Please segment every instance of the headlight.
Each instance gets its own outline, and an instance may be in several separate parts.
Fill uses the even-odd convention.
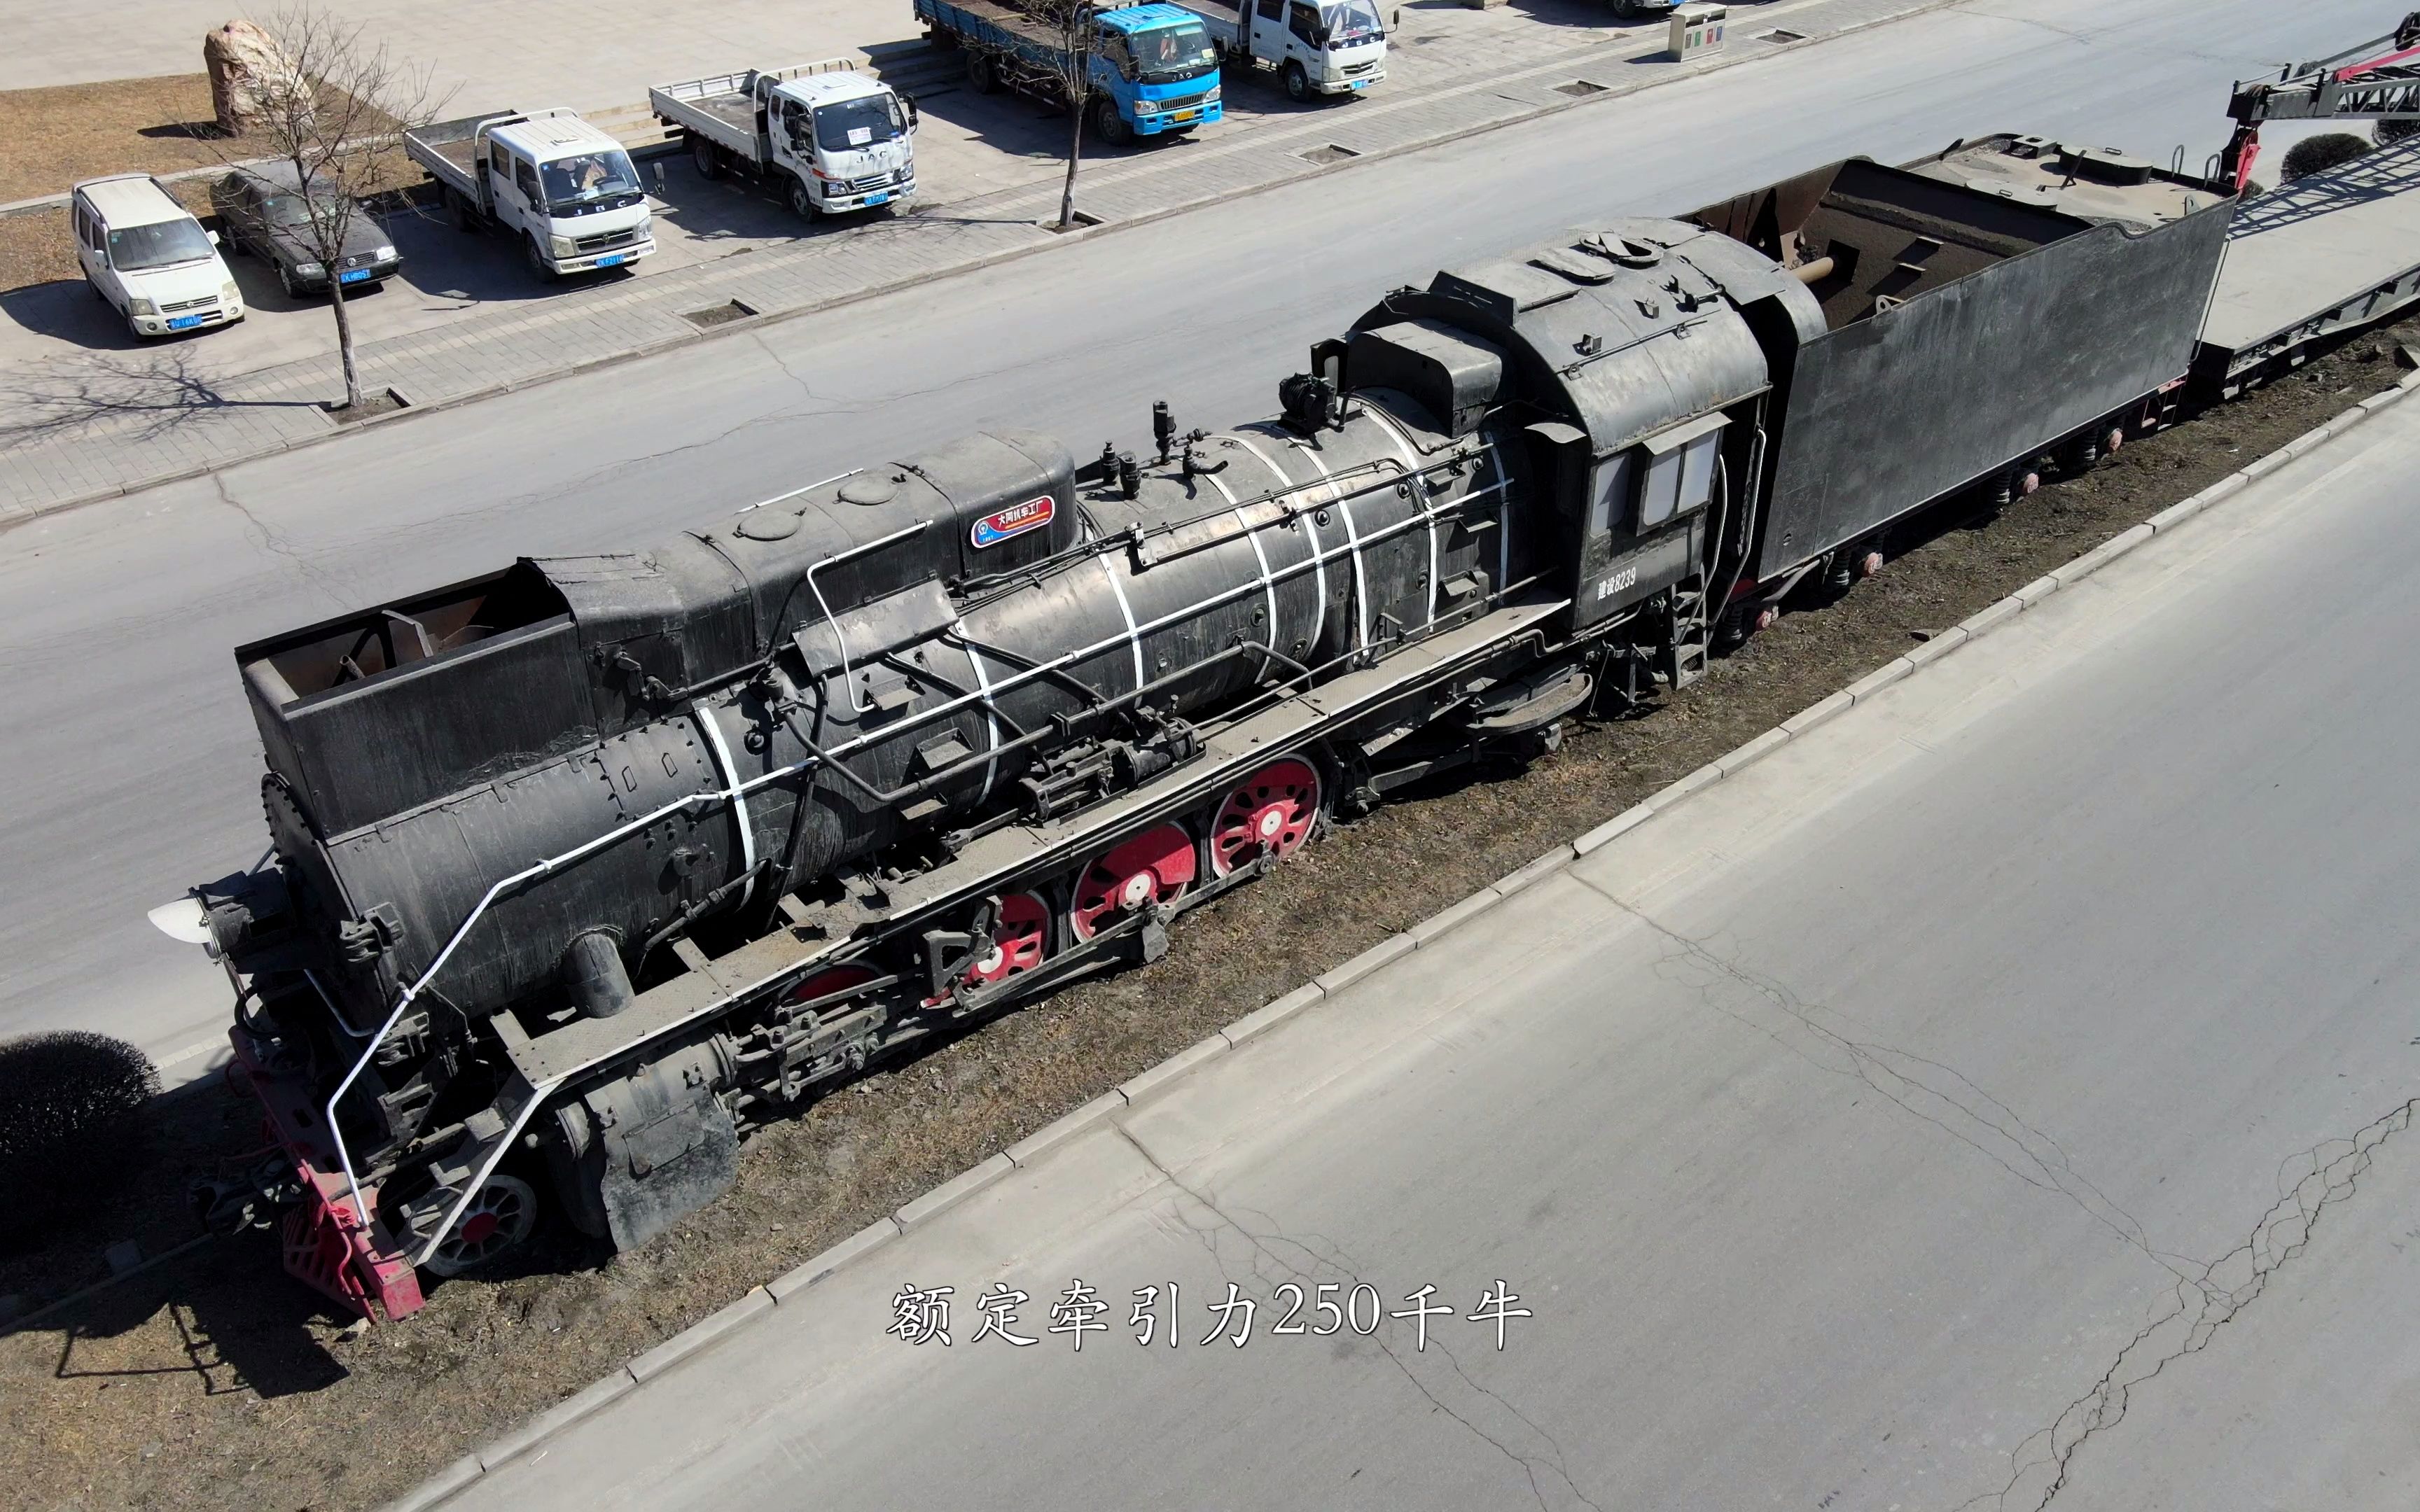
[[[238,285],[231,281],[223,284],[222,294],[223,302],[231,306],[240,305],[241,301],[240,290]]]
[[[575,255],[577,249],[572,239],[559,236],[550,236],[550,242],[553,255],[559,258],[566,258]]]
[[[323,271],[322,264],[317,261],[305,261],[296,264],[296,275],[302,277],[317,277]]]
[[[633,228],[633,236],[640,239],[651,238],[652,230],[651,215],[643,214],[636,223]]]
[[[380,261],[395,260],[397,256],[396,249],[392,244],[384,244],[376,249],[375,259]]]
[[[159,312],[153,301],[146,298],[132,297],[129,302],[129,313],[137,316],[156,316]]]

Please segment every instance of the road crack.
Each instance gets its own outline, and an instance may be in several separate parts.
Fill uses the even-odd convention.
[[[1958,1512],[1986,1502],[2005,1510],[2032,1473],[2046,1471],[2049,1478],[2029,1506],[2032,1512],[2046,1508],[2068,1487],[2074,1457],[2086,1443],[2124,1421],[2133,1390],[2161,1376],[2169,1365],[2201,1351],[2264,1292],[2269,1280],[2306,1248],[2323,1212],[2353,1196],[2357,1182],[2386,1140],[2409,1128],[2420,1099],[2415,1097],[2366,1125],[2350,1137],[2326,1141],[2280,1164],[2281,1196],[2260,1217],[2244,1241],[2195,1276],[2180,1278],[2164,1314],[2133,1335],[2087,1391],[2068,1404],[2049,1427],[2030,1435],[2012,1449],[2010,1477],[2002,1489],[1962,1503]],[[2306,1164],[2307,1169],[2288,1186],[2282,1180],[2287,1170]]]
[[[2049,1427],[2029,1435],[2010,1450],[2010,1473],[2005,1486],[1961,1503],[1956,1512],[1989,1504],[2001,1512],[2013,1505],[2041,1512],[2065,1489],[2074,1456],[2084,1443],[2124,1420],[2133,1389],[2160,1376],[2168,1365],[2206,1349],[2215,1335],[2260,1296],[2272,1275],[2305,1249],[2321,1212],[2350,1197],[2381,1143],[2410,1126],[2420,1097],[2406,1102],[2346,1138],[2326,1141],[2279,1165],[2280,1196],[2236,1248],[2209,1263],[2153,1247],[2142,1226],[2075,1168],[2064,1147],[1962,1073],[1941,1062],[1857,1037],[1821,1019],[1847,1019],[1667,926],[1608,889],[1582,876],[1581,881],[1665,940],[1675,952],[1659,963],[1659,972],[1685,967],[1714,974],[1746,988],[1789,1017],[1790,1026],[1767,1023],[1704,992],[1703,1001],[1820,1069],[1857,1079],[1911,1116],[1944,1131],[2030,1186],[2061,1196],[2108,1232],[2166,1271],[2172,1279],[2163,1314],[2134,1334],[2087,1391],[2069,1403]],[[2047,1475],[2038,1497],[2024,1501],[2020,1489],[2041,1473]],[[1793,1026],[1814,1037],[1812,1045],[1792,1038]]]
[[[208,474],[219,501],[242,517],[249,532],[266,552],[287,559],[306,584],[343,608],[351,607],[352,596],[305,551],[276,532],[230,492],[224,472],[215,471]]]
[[[1342,1276],[1344,1285],[1369,1285],[1385,1298],[1385,1289],[1366,1280],[1360,1265],[1325,1236],[1290,1237],[1266,1213],[1242,1209],[1267,1222],[1265,1230],[1249,1227],[1203,1191],[1182,1180],[1117,1119],[1111,1125],[1156,1172],[1211,1217],[1206,1226],[1180,1216],[1228,1281],[1238,1281],[1217,1238],[1221,1231],[1234,1234],[1250,1248],[1250,1278],[1268,1288],[1283,1282],[1316,1284],[1322,1273]],[[1392,1321],[1382,1315],[1378,1331],[1367,1336],[1434,1411],[1450,1419],[1522,1470],[1538,1506],[1550,1509],[1550,1485],[1541,1480],[1542,1470],[1592,1512],[1605,1509],[1581,1489],[1566,1469],[1562,1448],[1552,1435],[1499,1393],[1473,1380],[1451,1350],[1434,1335],[1427,1340],[1428,1352],[1442,1357],[1447,1370],[1467,1389],[1493,1401],[1546,1445],[1544,1454],[1525,1453],[1449,1403],[1386,1335]],[[1290,1247],[1309,1259],[1309,1269],[1281,1257],[1275,1246]]]
[[[1807,1002],[1786,984],[1718,953],[1707,942],[1681,933],[1596,882],[1574,872],[1573,876],[1652,932],[1671,951],[1655,964],[1658,974],[1699,989],[1701,1001],[1818,1069],[1861,1083],[1906,1114],[1941,1131],[2030,1187],[2062,1198],[2082,1211],[2090,1221],[2182,1282],[2206,1265],[2195,1258],[2157,1249],[2141,1225],[2078,1169],[2063,1146],[1999,1098],[1945,1062],[1863,1038],[1848,1016],[1826,1005]],[[1711,993],[1709,976],[1734,983],[1780,1012],[1788,1022],[1776,1024]]]

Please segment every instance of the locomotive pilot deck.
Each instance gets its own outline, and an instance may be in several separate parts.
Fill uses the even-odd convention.
[[[2270,363],[2299,364],[2312,344],[2340,331],[2375,322],[2420,300],[2420,139],[2374,151],[2339,169],[2309,176],[2244,203],[2238,212],[2205,325],[2195,377],[2212,391],[2229,396]]]

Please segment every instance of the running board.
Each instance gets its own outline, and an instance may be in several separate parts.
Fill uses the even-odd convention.
[[[1466,669],[1541,629],[1570,606],[1566,599],[1509,607],[1409,645],[1375,664],[1282,700],[1208,736],[1202,756],[1134,792],[1049,825],[1009,827],[980,838],[953,860],[896,887],[884,913],[842,939],[828,939],[788,923],[720,957],[697,959],[683,974],[637,996],[624,1011],[608,1019],[582,1019],[533,1040],[508,1010],[489,1019],[516,1072],[496,1104],[502,1116],[447,1165],[457,1177],[414,1206],[415,1262],[425,1264],[535,1114],[564,1086],[610,1062],[640,1056],[647,1046],[727,1011],[759,993],[776,990],[814,965],[861,953],[876,940],[968,901],[1001,890],[1021,874],[1061,864],[1103,846],[1114,835],[1164,820],[1269,760]],[[1265,870],[1258,861],[1181,899],[1125,918],[1089,944],[1164,945],[1165,918],[1211,899]],[[1016,983],[1018,996],[1109,963],[1106,950],[1071,952],[1066,976]]]

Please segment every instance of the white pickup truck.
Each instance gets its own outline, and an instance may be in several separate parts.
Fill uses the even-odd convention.
[[[434,124],[404,132],[406,153],[442,185],[457,225],[467,232],[487,224],[518,239],[534,271],[549,282],[570,272],[627,266],[653,253],[651,215],[637,172],[617,140],[566,108],[494,113]]]
[[[657,86],[648,90],[651,107],[661,123],[682,130],[700,175],[711,180],[735,168],[778,186],[801,218],[901,204],[916,193],[912,141],[918,116],[912,100],[851,69],[850,60],[837,59],[772,70],[755,69]]]
[[[1322,95],[1346,95],[1366,91],[1386,77],[1387,39],[1375,0],[1174,0],[1201,19],[1214,42],[1227,57],[1253,65],[1266,64],[1277,71],[1289,97],[1301,103]]]

